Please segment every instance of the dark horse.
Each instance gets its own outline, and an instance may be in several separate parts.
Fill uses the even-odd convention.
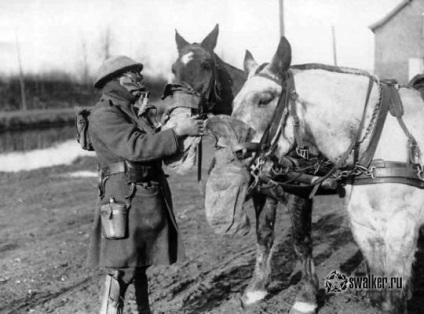
[[[208,116],[221,114],[228,115],[232,114],[232,102],[246,80],[247,76],[243,71],[232,66],[220,59],[214,52],[217,42],[219,28],[217,24],[214,29],[199,43],[189,43],[176,31],[176,41],[178,52],[178,58],[172,66],[174,77],[173,83],[168,85],[165,89],[164,94],[165,101],[169,101],[163,120],[165,128],[173,127],[178,121],[192,115],[201,115],[204,119]],[[188,137],[181,143],[184,147],[184,152],[166,163],[177,172],[184,173],[195,164],[195,158],[201,147],[199,145],[200,137]]]

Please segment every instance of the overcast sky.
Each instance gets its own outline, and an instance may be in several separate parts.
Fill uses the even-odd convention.
[[[102,37],[110,27],[112,41],[111,54],[124,54],[146,63],[146,70],[155,73],[169,73],[171,63],[176,58],[175,29],[189,42],[200,42],[219,22],[220,30],[216,52],[225,61],[242,68],[245,50],[249,49],[258,62],[269,61],[277,46],[279,39],[279,0],[71,0],[0,0],[0,73],[6,74],[15,73],[18,69],[16,37],[20,47],[24,72],[41,72],[53,70],[61,70],[77,75],[82,71],[84,50],[93,73],[102,61],[100,45]],[[359,68],[372,71],[374,60],[374,37],[369,26],[382,18],[402,0],[284,0],[286,36],[292,45],[294,64],[313,62],[333,64],[331,26],[335,26],[338,65]]]

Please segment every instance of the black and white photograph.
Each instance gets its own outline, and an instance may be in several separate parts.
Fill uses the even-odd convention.
[[[424,314],[424,0],[22,0],[0,0],[0,314]]]

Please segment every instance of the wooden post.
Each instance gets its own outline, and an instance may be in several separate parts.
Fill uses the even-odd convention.
[[[284,0],[278,0],[279,2],[279,12],[280,36],[285,36],[284,21]]]
[[[337,66],[337,59],[336,42],[335,29],[334,25],[331,26],[332,32],[332,41],[333,55],[334,65]]]
[[[25,91],[25,86],[23,70],[20,52],[20,48],[18,38],[17,31],[15,30],[16,41],[17,55],[18,62],[19,68],[19,77],[20,83],[21,99],[22,103],[21,104],[21,110],[25,111],[26,110],[27,110],[26,96]]]

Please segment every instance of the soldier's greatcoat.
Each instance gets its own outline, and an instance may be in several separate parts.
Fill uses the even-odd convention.
[[[184,259],[184,250],[179,235],[172,207],[170,190],[163,172],[159,171],[163,175],[158,175],[155,181],[160,182],[159,186],[144,187],[138,184],[128,213],[128,237],[116,240],[110,240],[102,237],[100,213],[100,205],[108,203],[111,196],[118,202],[125,202],[125,196],[129,194],[130,187],[123,172],[111,176],[106,182],[104,188],[104,196],[98,199],[89,249],[89,262],[91,266],[126,268],[160,264],[168,265]],[[169,129],[155,133],[144,118],[138,118],[132,104],[135,100],[133,96],[117,82],[111,81],[103,89],[102,98],[93,110],[89,118],[89,134],[98,159],[99,167],[105,167],[117,162],[127,160],[134,162],[156,164],[161,168],[161,160],[176,153],[178,149],[178,140],[173,130]]]

